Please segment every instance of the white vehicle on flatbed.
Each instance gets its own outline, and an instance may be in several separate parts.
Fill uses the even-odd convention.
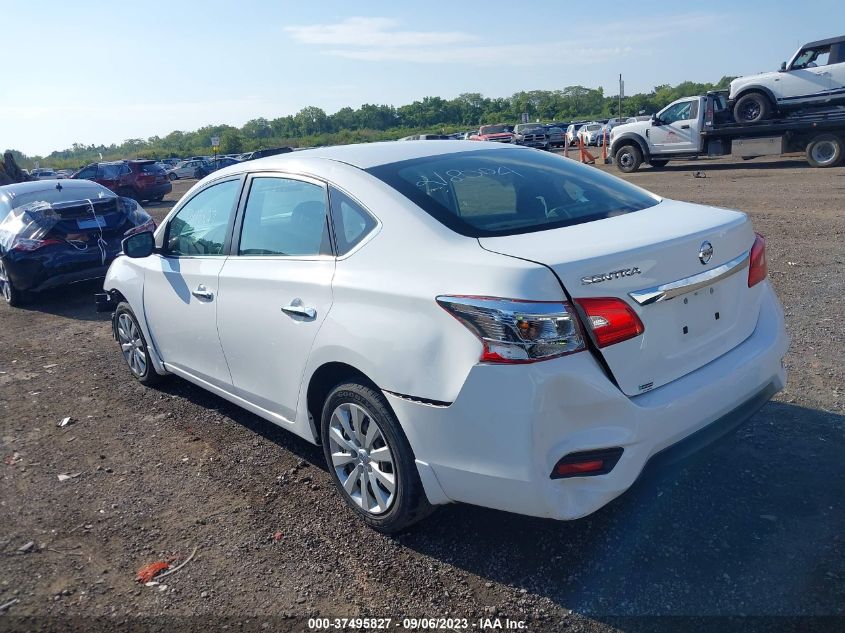
[[[740,123],[757,123],[794,109],[818,106],[829,106],[845,102],[845,36],[806,43],[795,53],[790,61],[782,64],[779,71],[762,73],[737,78],[731,82],[728,98],[736,121]]]
[[[610,134],[611,155],[619,170],[626,173],[637,171],[644,162],[661,169],[672,159],[733,155],[744,159],[795,152],[805,152],[809,163],[814,167],[831,167],[840,163],[845,153],[845,110],[836,107],[826,110],[816,109],[806,114],[798,113],[777,120],[741,125],[733,122],[724,93],[709,93],[704,96],[685,97],[674,101],[649,119],[614,127]]]

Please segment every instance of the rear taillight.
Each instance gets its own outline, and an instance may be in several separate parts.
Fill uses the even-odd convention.
[[[32,252],[47,246],[62,243],[62,240],[53,238],[43,239],[31,239],[16,237],[12,243],[10,250],[21,252]]]
[[[575,299],[576,303],[581,307],[586,315],[587,326],[590,331],[597,346],[602,348],[636,337],[644,332],[644,327],[640,319],[630,306],[621,299],[611,297],[607,298],[589,298]]]
[[[491,363],[527,363],[545,360],[585,350],[585,343],[579,322],[571,306],[565,302],[545,302],[470,296],[440,296],[435,299],[440,305],[479,338],[483,346],[480,361]]]
[[[762,235],[757,234],[751,250],[748,277],[748,286],[749,288],[764,280],[767,276],[766,241]]]
[[[558,479],[572,477],[594,476],[608,473],[616,466],[624,451],[620,446],[612,448],[572,453],[561,458],[556,464],[550,476],[551,479]]]

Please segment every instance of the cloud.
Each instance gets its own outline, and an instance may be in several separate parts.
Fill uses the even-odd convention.
[[[322,54],[359,61],[452,64],[519,67],[544,65],[565,66],[600,63],[623,56],[650,54],[648,44],[677,34],[698,32],[716,22],[718,16],[701,13],[691,13],[682,15],[634,17],[623,21],[605,23],[602,35],[579,36],[521,43],[499,44],[483,42],[478,36],[458,31],[403,31],[398,20],[382,17],[353,17],[337,23],[291,26],[284,29],[299,43],[321,47]]]
[[[398,20],[381,17],[353,17],[334,24],[320,24],[301,26],[292,26],[284,28],[296,40],[305,44],[328,44],[334,46],[346,46],[391,49],[451,45],[474,41],[476,37],[463,32],[453,31],[402,31],[395,29],[401,24]]]

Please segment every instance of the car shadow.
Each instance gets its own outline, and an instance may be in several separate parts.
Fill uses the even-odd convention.
[[[559,606],[626,629],[635,627],[635,617],[845,614],[845,509],[844,416],[777,402],[771,402],[733,436],[669,470],[641,479],[630,491],[594,514],[571,523],[537,519],[462,505],[447,506],[400,539],[404,546],[477,576],[548,598]],[[684,623],[676,622],[673,630],[684,630]]]
[[[94,296],[97,292],[102,292],[103,279],[96,279],[50,289],[31,294],[26,303],[15,309],[24,311],[39,312],[84,321],[106,321],[110,320],[110,315],[96,312]]]
[[[643,173],[650,171],[657,172],[716,171],[753,170],[792,169],[805,167],[809,169],[809,165],[804,159],[774,160],[765,160],[761,158],[744,161],[740,160],[728,163],[724,162],[712,162],[698,159],[689,162],[678,159],[659,169],[643,169]]]
[[[163,393],[183,398],[202,408],[211,408],[253,432],[263,437],[327,473],[327,469],[321,447],[314,445],[291,432],[240,407],[188,381],[176,376],[172,376],[156,388]]]

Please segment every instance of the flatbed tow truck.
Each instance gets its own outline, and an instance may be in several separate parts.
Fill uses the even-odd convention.
[[[845,107],[809,108],[794,112],[777,119],[747,124],[738,124],[732,120],[725,93],[712,92],[705,95],[678,99],[656,114],[650,120],[617,126],[611,133],[611,157],[619,170],[626,173],[637,171],[644,162],[660,169],[671,160],[732,155],[743,159],[803,152],[812,167],[832,167],[842,162],[845,151]]]

